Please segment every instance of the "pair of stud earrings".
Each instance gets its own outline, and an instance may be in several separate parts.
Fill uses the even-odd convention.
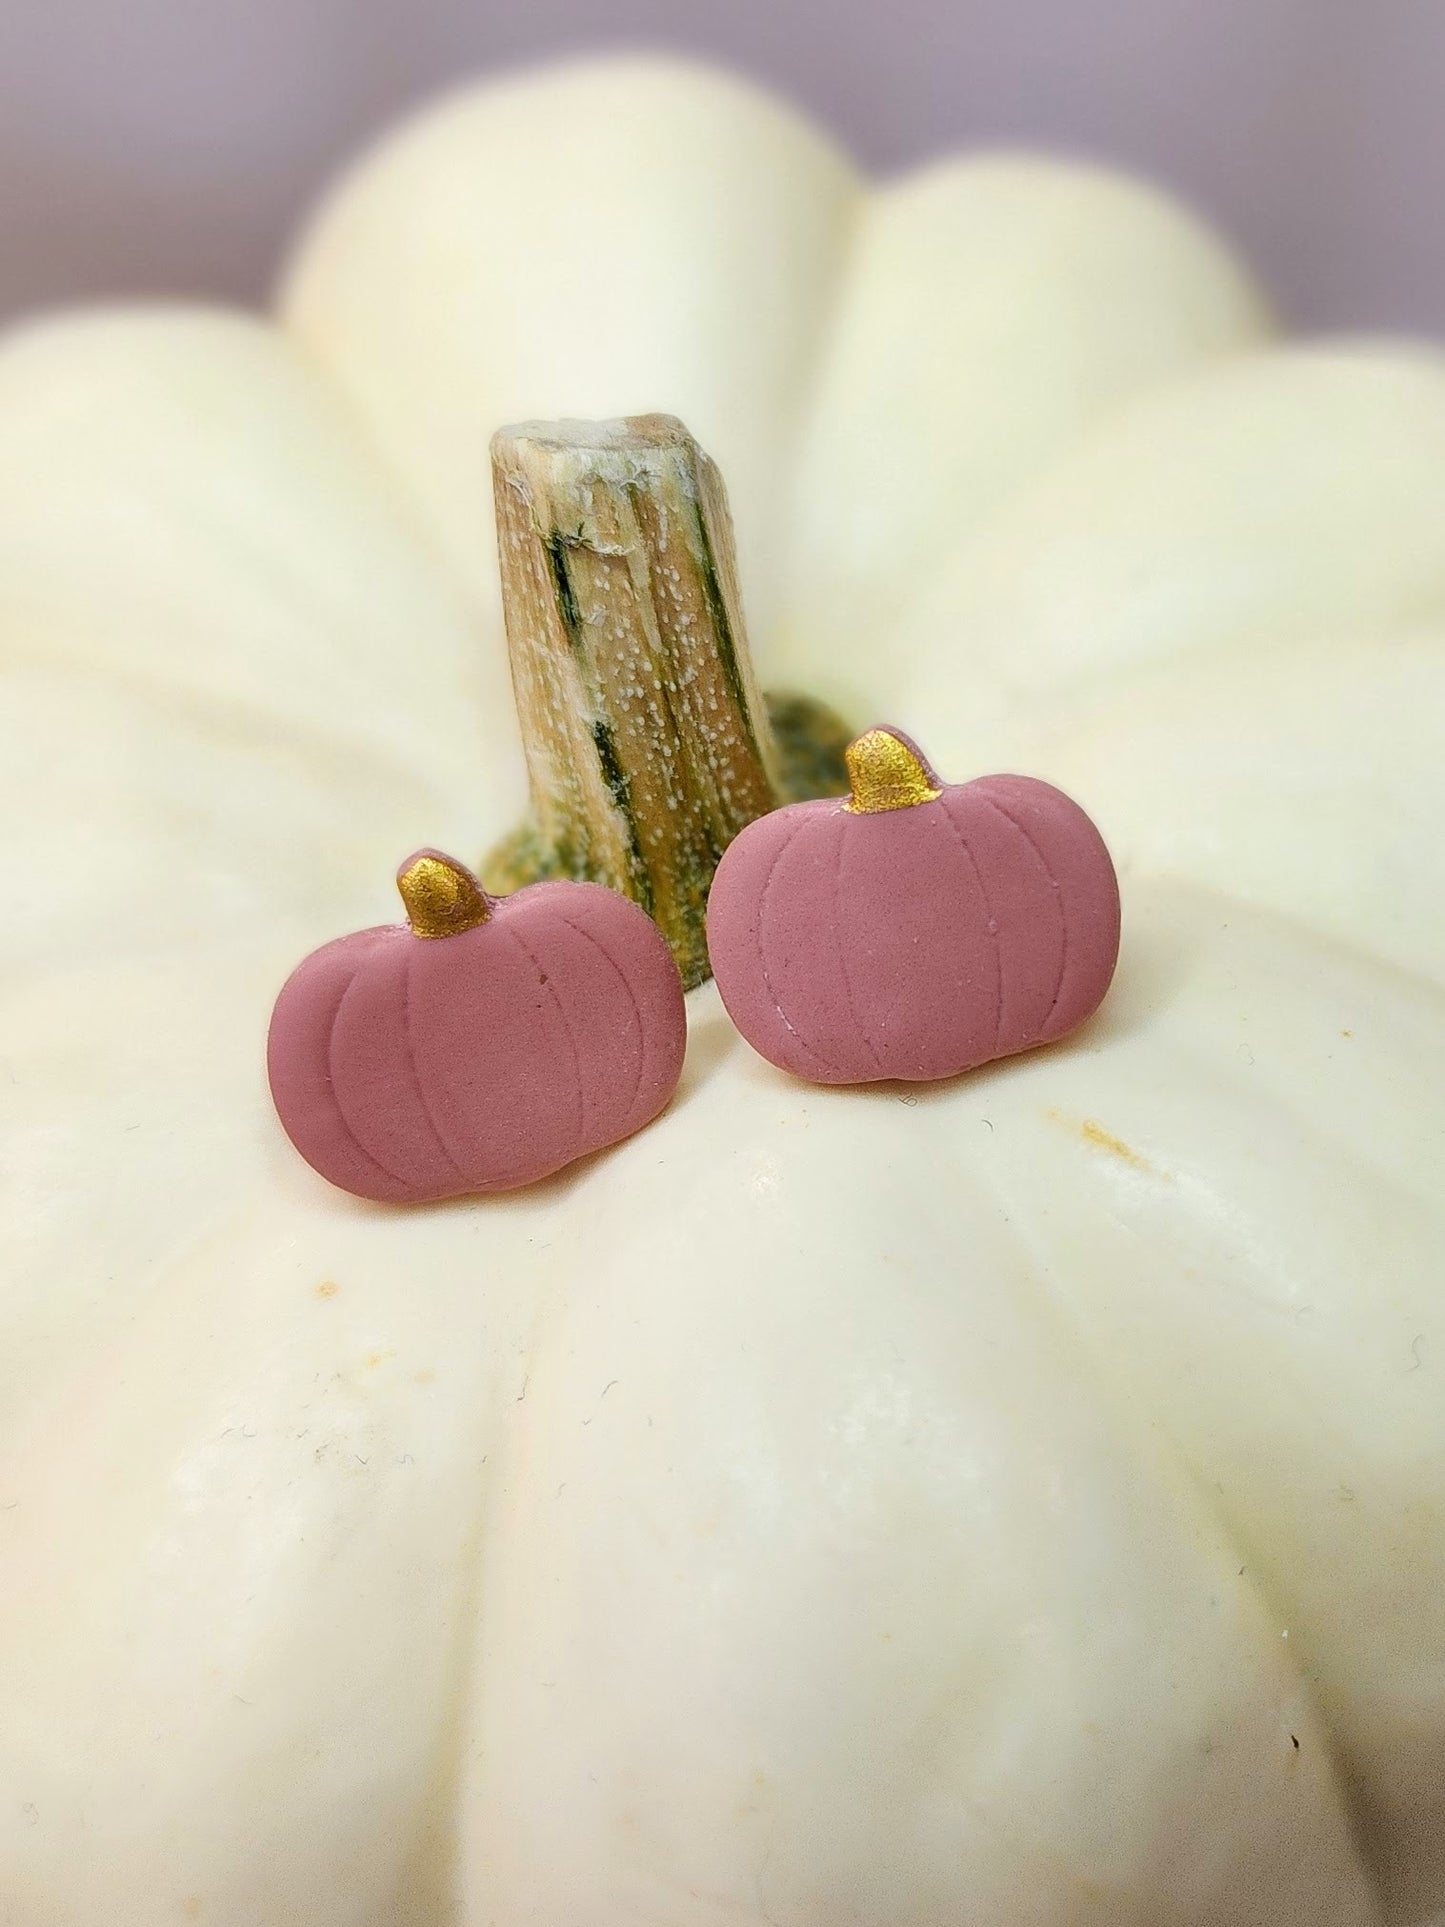
[[[1040,780],[1008,774],[945,786],[902,732],[877,727],[849,746],[851,795],[785,806],[744,828],[718,863],[707,906],[708,952],[724,1007],[748,1043],[777,1066],[816,1084],[939,1080],[1065,1036],[1096,1010],[1112,978],[1119,944],[1119,896],[1113,864],[1095,825],[1068,796]],[[307,957],[282,988],[270,1025],[267,1066],[276,1110],[296,1150],[331,1183],[370,1200],[416,1203],[521,1187],[635,1133],[665,1109],[682,1071],[687,1025],[681,981],[664,937],[633,902],[595,883],[547,880],[494,900],[462,864],[424,849],[397,876],[409,922],[347,935]]]

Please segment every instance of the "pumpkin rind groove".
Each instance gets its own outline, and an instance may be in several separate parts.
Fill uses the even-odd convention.
[[[947,823],[976,883],[987,928],[991,936],[995,973],[994,1034],[989,1057],[997,1058],[1000,1052],[1000,1042],[1003,1035],[1006,985],[1003,963],[1002,934],[979,858],[969,842],[965,829],[954,817],[946,790],[930,803],[917,806],[921,808],[940,808],[943,820]]]
[[[837,844],[833,896],[836,962],[844,988],[846,1001],[856,1031],[880,1073],[884,1070],[877,1046],[860,1018],[847,958],[845,919],[842,901],[842,876],[848,845],[840,839]]]
[[[1050,998],[1046,1014],[1036,1033],[1041,1040],[1046,1039],[1061,998],[1066,977],[1069,955],[1069,927],[1067,918],[1064,914],[1059,881],[1039,846],[1023,825],[985,791],[980,790],[979,795],[1011,826],[1034,854],[1050,886],[1058,912],[1060,931],[1059,942],[1060,956],[1055,986]],[[1002,1006],[1000,1012],[1000,1036],[1002,1032]]]
[[[572,1086],[576,1100],[576,1121],[574,1131],[574,1148],[564,1163],[574,1162],[586,1146],[588,1100],[583,1077],[581,1056],[576,1037],[561,999],[551,981],[550,973],[544,970],[539,959],[518,933],[508,925],[507,933],[536,977],[539,989],[545,991],[552,1008],[561,1035],[565,1037],[572,1068]]]
[[[399,944],[402,991],[402,1025],[405,1057],[418,1108],[429,1128],[443,1159],[451,1168],[451,1181],[464,1190],[469,1180],[463,1163],[443,1132],[418,1065],[413,1028],[413,996],[415,971],[423,960],[415,944],[424,941],[451,942],[450,936]]]
[[[559,920],[590,945],[609,967],[622,987],[638,1039],[637,1063],[632,1092],[620,1118],[624,1125],[631,1125],[642,1091],[648,1064],[648,1032],[631,986],[626,977],[605,946],[585,926],[564,915]]]
[[[343,986],[331,1014],[327,1027],[325,1057],[328,1097],[352,1145],[359,1155],[383,1174],[404,1193],[410,1186],[410,1181],[385,1161],[363,1141],[338,1089],[335,1071],[335,1041],[343,1008],[359,981],[361,969],[368,959],[364,954],[361,965],[353,969]]]
[[[768,907],[779,869],[802,832],[802,823],[791,828],[774,853],[773,860],[762,885],[754,918],[758,954],[762,977],[774,1013],[798,1042],[824,1069],[830,1077],[836,1075],[836,1068],[795,1026],[787,1014],[769,968]]]

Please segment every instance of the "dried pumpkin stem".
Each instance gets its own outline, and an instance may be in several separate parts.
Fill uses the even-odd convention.
[[[651,914],[667,938],[689,987],[708,975],[703,917],[712,873],[725,847],[745,825],[797,791],[753,678],[742,621],[730,520],[720,474],[679,421],[655,415],[602,423],[531,423],[502,430],[493,438],[492,453],[503,599],[514,687],[530,776],[532,820],[482,867],[487,887],[500,891],[548,874],[596,880],[631,897]],[[796,700],[787,711],[819,768],[804,788],[842,790],[843,726],[820,710],[798,719]]]

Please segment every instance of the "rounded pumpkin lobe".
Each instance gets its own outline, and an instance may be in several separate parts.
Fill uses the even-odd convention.
[[[419,852],[397,878],[412,923],[363,931],[324,946],[299,965],[277,998],[268,1039],[268,1072],[277,1114],[297,1150],[324,1178],[355,1195],[384,1202],[423,1202],[525,1186],[637,1131],[665,1108],[680,1075],[687,1030],[681,981],[667,943],[645,912],[600,885],[552,880],[491,900],[467,870],[435,852]]]
[[[812,1082],[832,1084],[945,1078],[1067,1035],[1095,1011],[1107,990],[1117,959],[1120,920],[1117,878],[1103,839],[1078,804],[1044,781],[1017,775],[990,776],[962,785],[941,785],[916,747],[897,730],[878,728],[857,739],[848,754],[854,789],[850,800],[809,802],[777,811],[744,829],[721,860],[708,904],[708,951],[723,1002],[744,1038],[769,1061]]]

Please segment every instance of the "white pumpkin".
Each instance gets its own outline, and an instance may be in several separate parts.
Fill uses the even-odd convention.
[[[4,650],[6,1273],[0,1340],[0,1913],[15,1927],[723,1927],[952,1927],[1404,1927],[1445,1906],[1445,1324],[1439,1315],[1445,638],[1445,363],[1400,345],[1276,346],[1249,278],[1196,223],[1148,190],[1092,169],[1027,158],[958,159],[878,190],[787,110],[706,72],[628,61],[505,83],[445,102],[362,164],[325,208],[294,262],[276,323],[175,307],[62,319],[18,332],[0,354],[0,643]],[[309,944],[389,916],[392,866],[420,842],[477,852],[518,814],[525,791],[497,610],[485,441],[502,420],[655,410],[682,415],[728,476],[760,676],[914,729],[952,780],[1010,764],[1065,784],[1101,820],[1123,871],[1125,950],[1105,1011],[1074,1043],[924,1093],[812,1091],[754,1058],[704,987],[672,1112],[619,1151],[533,1192],[408,1213],[358,1204],[299,1164],[266,1105],[261,1047],[271,995]]]

